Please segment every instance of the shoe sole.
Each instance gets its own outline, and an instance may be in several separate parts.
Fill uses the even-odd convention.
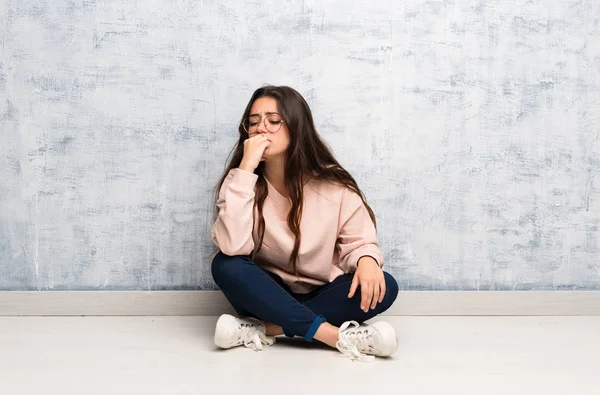
[[[382,350],[377,356],[381,357],[385,357],[389,356],[393,354],[397,351],[398,345],[398,341],[395,330],[393,326],[387,322],[383,321],[379,321],[370,325],[376,328],[379,332],[383,340],[384,345],[388,345],[388,347]]]

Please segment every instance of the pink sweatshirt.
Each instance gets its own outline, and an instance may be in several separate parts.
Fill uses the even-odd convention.
[[[299,278],[294,273],[293,267],[288,263],[294,244],[294,236],[287,224],[287,216],[291,207],[291,201],[283,196],[267,181],[268,193],[263,209],[265,232],[262,247],[253,259],[257,265],[276,274],[296,293],[306,293],[334,280],[339,274],[355,272],[358,260],[363,256],[372,256],[382,268],[384,260],[379,247],[375,228],[363,203],[358,195],[347,188],[330,183],[311,180],[304,186],[304,204],[300,227],[302,238],[297,263]],[[257,210],[254,210],[255,186],[259,175],[235,167],[229,172],[220,190],[217,202],[218,217],[211,230],[213,241],[225,255],[250,255],[259,239],[257,229],[253,230],[253,222],[258,220]]]

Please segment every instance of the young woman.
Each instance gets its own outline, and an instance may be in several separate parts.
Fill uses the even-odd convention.
[[[244,112],[239,129],[239,139],[227,168],[217,187],[217,215],[212,230],[212,239],[220,251],[213,260],[212,273],[214,280],[241,318],[222,314],[217,323],[214,338],[215,344],[222,349],[242,345],[258,350],[273,344],[277,335],[302,336],[308,343],[315,339],[337,349],[354,360],[370,360],[377,356],[389,356],[397,350],[397,338],[394,328],[388,323],[380,321],[370,325],[361,324],[388,309],[397,297],[398,285],[395,279],[382,269],[384,261],[376,236],[375,217],[353,177],[341,166],[316,131],[309,105],[296,90],[285,86],[264,86],[254,92]]]

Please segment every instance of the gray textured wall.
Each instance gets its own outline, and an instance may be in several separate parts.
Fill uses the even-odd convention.
[[[236,124],[252,91],[263,83],[291,85],[303,93],[313,108],[318,128],[359,182],[379,217],[379,234],[389,267],[404,289],[600,289],[600,4],[595,1],[402,1],[190,1],[0,0],[0,289],[213,289],[207,260],[212,248],[209,234],[212,205],[210,193],[236,137]]]

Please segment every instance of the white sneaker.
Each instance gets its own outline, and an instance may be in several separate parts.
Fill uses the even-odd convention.
[[[347,321],[339,328],[339,338],[336,346],[339,351],[353,360],[364,361],[370,361],[374,360],[374,356],[385,357],[393,354],[397,349],[398,343],[395,331],[392,325],[386,322],[381,321],[370,325],[360,325],[355,321]]]
[[[257,351],[263,350],[263,345],[270,346],[275,342],[275,338],[266,336],[266,331],[265,324],[261,321],[251,318],[237,318],[227,314],[222,314],[217,322],[214,337],[215,345],[221,348],[226,349],[242,345]]]

